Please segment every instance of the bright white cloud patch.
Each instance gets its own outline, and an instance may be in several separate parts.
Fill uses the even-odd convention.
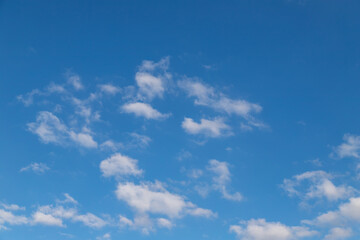
[[[45,143],[52,143],[60,145],[68,145],[72,142],[76,143],[81,146],[87,148],[96,148],[97,144],[89,133],[85,132],[76,133],[75,131],[69,129],[65,124],[60,121],[60,119],[50,112],[43,111],[38,113],[36,120],[36,122],[28,123],[28,129],[33,133],[39,136],[40,140]]]
[[[345,142],[335,148],[334,151],[333,155],[335,155],[339,157],[340,158],[351,157],[356,158],[360,158],[360,136],[353,135],[349,134],[345,134],[343,138],[344,141]]]
[[[135,80],[139,90],[138,93],[138,98],[145,100],[151,100],[156,97],[162,98],[164,93],[167,82],[172,76],[168,73],[166,71],[169,65],[169,58],[163,58],[157,63],[150,61],[143,61],[143,62],[135,76]]]
[[[200,134],[210,137],[216,138],[217,137],[226,136],[231,135],[231,127],[224,123],[224,120],[219,118],[212,120],[202,119],[201,118],[200,123],[195,122],[193,119],[185,117],[183,122],[182,123],[182,127],[187,133],[195,135]]]
[[[249,125],[257,127],[264,127],[265,125],[258,121],[253,118],[252,114],[261,112],[262,108],[260,105],[243,100],[239,99],[235,100],[229,98],[222,93],[218,91],[212,87],[205,84],[197,80],[187,79],[178,82],[178,86],[186,92],[189,97],[195,97],[195,105],[210,107],[219,112],[223,112],[230,115],[234,114],[242,117],[246,119]]]
[[[73,206],[69,207],[67,204],[77,205],[77,201],[70,196],[69,194],[65,194],[65,200],[57,201],[57,205],[47,205],[39,206],[37,210],[33,213],[32,218],[32,224],[48,225],[51,226],[66,227],[63,221],[68,220],[74,222],[81,222],[82,224],[91,228],[101,228],[108,224],[105,220],[91,213],[79,214],[77,207]]]
[[[314,236],[318,232],[312,231],[305,227],[298,227],[300,226],[290,227],[278,222],[268,222],[264,219],[252,219],[248,221],[243,221],[238,225],[234,225],[230,226],[230,231],[236,234],[239,239],[246,240],[291,240]]]
[[[144,214],[148,213],[165,215],[171,218],[178,218],[190,213],[198,208],[190,202],[185,201],[185,200],[182,196],[168,192],[159,182],[153,183],[143,183],[139,185],[129,182],[119,183],[116,191],[116,195],[118,199],[124,201],[139,214]],[[204,211],[203,213],[198,212],[197,216],[209,217],[207,212]]]
[[[135,116],[139,117],[143,117],[147,119],[154,119],[158,120],[167,118],[170,115],[168,114],[163,114],[158,111],[155,109],[150,105],[146,103],[138,102],[134,102],[136,103],[131,103],[125,104],[122,106],[122,110],[126,113],[131,113],[135,114]]]
[[[8,211],[1,209],[0,210],[0,230],[3,229],[7,229],[6,225],[21,225],[26,224],[29,222],[28,219],[24,216],[20,215],[16,215],[11,212],[12,211]]]
[[[305,200],[317,198],[325,198],[330,201],[335,201],[340,199],[344,199],[352,195],[353,191],[352,187],[342,186],[335,186],[330,180],[333,176],[323,171],[310,171],[295,176],[291,179],[285,179],[282,186],[287,193],[291,196],[299,196]]]
[[[49,170],[50,169],[46,164],[42,163],[31,163],[31,164],[27,166],[20,169],[20,172],[28,171],[32,171],[38,174],[44,173],[45,172]]]
[[[100,168],[103,174],[103,176],[108,177],[115,176],[117,177],[134,175],[135,176],[142,174],[143,171],[138,168],[137,163],[138,161],[129,157],[119,154],[121,153],[117,153],[104,160],[100,163]]]

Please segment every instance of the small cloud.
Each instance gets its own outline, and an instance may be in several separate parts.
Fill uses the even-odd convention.
[[[43,163],[31,163],[31,164],[27,166],[20,169],[20,172],[31,171],[32,171],[38,174],[41,174],[51,169],[45,164]]]
[[[161,113],[155,109],[150,105],[146,103],[138,102],[134,102],[136,103],[131,103],[125,104],[120,108],[126,113],[131,113],[138,117],[143,117],[147,119],[151,119],[158,120],[166,119],[171,114],[165,114]]]

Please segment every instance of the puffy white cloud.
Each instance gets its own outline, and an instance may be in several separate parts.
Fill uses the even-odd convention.
[[[99,85],[100,91],[107,94],[114,95],[120,92],[121,92],[121,88],[118,87],[111,84],[101,84],[103,85]]]
[[[69,134],[71,139],[75,142],[84,147],[89,148],[97,148],[98,143],[94,141],[92,137],[92,136],[87,133],[76,133],[72,131],[70,131]]]
[[[101,218],[91,213],[79,214],[76,205],[79,203],[72,197],[68,193],[64,193],[65,199],[56,201],[56,205],[47,205],[39,206],[32,216],[32,224],[37,225],[37,224],[54,226],[65,227],[64,220],[69,220],[73,222],[80,222],[86,226],[93,228],[100,228],[108,224],[108,222]],[[71,207],[68,205],[71,204]]]
[[[161,78],[157,77],[154,76],[148,73],[141,72],[137,72],[135,78],[136,82],[139,88],[139,90],[140,94],[145,95],[147,98],[152,99],[155,97],[162,97],[165,89],[164,88],[163,83]]]
[[[216,90],[212,87],[205,84],[197,80],[187,79],[178,82],[178,86],[186,92],[189,97],[195,97],[195,105],[199,105],[209,107],[219,112],[223,112],[230,115],[234,114],[242,117],[246,119],[248,124],[247,125],[255,126],[260,128],[265,126],[264,124],[256,120],[252,116],[253,113],[258,113],[262,111],[262,107],[258,104],[247,102],[249,101],[239,99],[235,100],[229,98],[222,93]]]
[[[117,177],[133,175],[136,176],[142,174],[143,171],[138,168],[137,163],[138,161],[127,156],[122,155],[119,153],[115,153],[110,157],[104,160],[100,163],[100,168],[102,172],[105,177],[117,176]]]
[[[169,65],[169,58],[163,58],[157,63],[150,61],[143,61],[141,66],[140,66],[138,71],[135,76],[135,80],[139,90],[138,93],[138,98],[145,100],[151,100],[156,97],[162,98],[164,93],[167,82],[172,76],[168,73],[166,71]]]
[[[33,215],[33,224],[38,224],[51,226],[55,226],[64,227],[62,220],[63,219],[57,218],[49,214],[47,214],[40,212],[35,212]]]
[[[39,136],[40,140],[45,143],[52,143],[60,145],[69,145],[69,142],[74,142],[83,147],[90,148],[96,148],[97,144],[89,133],[85,132],[76,133],[72,130],[69,130],[65,124],[60,121],[60,119],[50,112],[44,111],[38,113],[36,120],[36,122],[27,123],[29,131]]]
[[[55,115],[50,112],[44,111],[40,112],[39,112],[36,118],[36,122],[28,123],[28,129],[33,133],[39,136],[40,140],[44,142],[45,143],[49,143],[62,144],[65,140],[67,138],[68,132],[66,125],[63,124]]]
[[[290,240],[297,239],[305,237],[310,237],[316,235],[317,233],[316,231],[312,231],[305,227],[296,226],[294,227],[288,226],[278,222],[268,222],[264,219],[252,219],[248,221],[243,221],[238,225],[234,225],[230,226],[230,231],[236,234],[239,239],[246,240]]]
[[[331,154],[334,156],[338,156],[339,158],[352,157],[356,158],[360,158],[360,136],[353,135],[349,134],[345,134],[343,138],[344,141],[345,142],[334,148],[334,152]]]
[[[7,228],[3,225],[7,224],[12,225],[21,225],[26,224],[29,222],[27,218],[25,216],[19,215],[14,215],[12,212],[1,209],[0,210],[0,229],[3,228]]]
[[[195,135],[197,134],[201,134],[210,137],[217,138],[215,137],[227,136],[231,135],[231,131],[229,125],[225,124],[223,119],[219,118],[212,120],[202,119],[201,118],[200,123],[195,122],[193,119],[185,117],[183,122],[182,123],[182,127],[187,133]]]
[[[190,202],[186,201],[182,196],[168,192],[159,182],[153,183],[142,183],[139,185],[129,182],[119,183],[116,191],[116,195],[118,199],[124,201],[139,214],[145,214],[149,213],[156,214],[161,214],[167,216],[171,218],[179,218],[187,214],[193,210],[198,209],[195,205]],[[209,213],[204,211],[202,213],[198,210],[197,214],[192,214],[198,216],[209,217]]]
[[[122,106],[122,110],[126,113],[131,113],[135,114],[135,116],[139,117],[143,117],[147,119],[154,119],[158,120],[167,118],[170,115],[161,113],[155,109],[150,105],[146,103],[138,102],[134,102],[136,103],[129,103],[125,104]]]
[[[42,163],[31,163],[31,164],[27,166],[20,169],[20,172],[29,171],[31,170],[32,171],[38,174],[39,174],[43,173],[49,170],[50,169],[46,164]]]
[[[228,182],[229,184],[231,180],[231,176],[227,162],[221,162],[217,160],[213,159],[214,160],[210,160],[207,169],[213,173],[214,174],[213,181],[213,187],[217,190],[221,192],[223,197],[224,198],[229,200],[238,201],[242,200],[242,195],[238,192],[231,194],[228,192],[227,188]]]
[[[336,227],[331,229],[329,234],[327,234],[324,238],[324,240],[343,240],[348,238],[352,236],[352,232],[351,228],[346,228]]]
[[[299,196],[305,200],[317,198],[325,198],[330,201],[335,201],[341,199],[347,198],[353,194],[353,190],[351,187],[343,186],[335,186],[330,180],[333,176],[323,171],[309,171],[307,172],[293,176],[292,179],[285,179],[282,186],[285,191],[291,196]],[[308,187],[304,189],[304,182],[308,182]]]

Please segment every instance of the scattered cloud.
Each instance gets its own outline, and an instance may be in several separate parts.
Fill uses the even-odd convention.
[[[20,169],[20,172],[28,171],[32,171],[38,174],[41,174],[51,169],[45,164],[43,163],[31,163],[31,164],[27,166]]]
[[[147,119],[153,119],[158,120],[165,119],[170,115],[161,113],[155,109],[150,105],[146,103],[138,102],[134,102],[136,103],[129,103],[125,104],[122,106],[122,110],[126,113],[131,113],[135,114],[135,116],[139,117],[143,117]]]
[[[327,234],[324,238],[324,240],[343,240],[348,238],[352,236],[352,232],[351,228],[347,228],[335,227],[330,230],[329,234]]]
[[[69,129],[65,124],[60,121],[60,119],[50,112],[43,111],[38,113],[36,120],[36,122],[32,122],[27,124],[29,131],[39,136],[40,140],[46,144],[53,143],[59,145],[68,145],[71,143],[75,143],[83,147],[88,148],[97,148],[97,143],[95,142],[90,134],[86,132],[82,132],[78,133],[74,131]]]
[[[115,153],[110,157],[104,160],[100,163],[100,168],[102,172],[104,177],[112,177],[110,176],[118,177],[129,176],[133,175],[136,176],[140,175],[144,172],[138,168],[137,163],[138,161],[129,157],[122,155],[119,153]]]
[[[288,226],[283,224],[279,222],[268,222],[264,219],[252,219],[248,221],[241,221],[239,225],[231,225],[229,231],[235,233],[238,238],[244,240],[289,240],[298,239],[306,237],[310,237],[316,235],[318,232],[310,230],[306,227],[296,226]]]
[[[153,214],[158,214],[166,216],[170,218],[180,218],[186,215],[191,215],[198,216],[207,217],[215,216],[215,213],[209,210],[207,212],[204,208],[204,211],[198,210],[200,209],[190,202],[186,201],[182,196],[168,192],[163,186],[160,182],[150,183],[142,183],[138,185],[130,182],[126,182],[124,183],[119,183],[116,191],[116,195],[118,199],[124,201],[133,209],[139,214],[142,215],[150,213]]]
[[[116,95],[116,94],[121,92],[121,88],[113,85],[109,83],[107,84],[103,84],[99,85],[99,88],[101,92],[107,94],[112,95]]]
[[[345,134],[343,138],[344,141],[345,142],[340,145],[334,148],[334,150],[332,154],[332,156],[335,156],[341,158],[351,157],[356,158],[360,158],[360,136],[348,134]]]
[[[80,90],[84,88],[84,86],[82,84],[81,79],[79,75],[70,71],[67,71],[65,74],[66,80],[67,78],[67,83],[71,85],[75,90]]]
[[[230,200],[237,201],[241,201],[243,197],[242,196],[239,192],[236,192],[232,194],[229,193],[227,189],[227,185],[230,183],[231,179],[231,175],[229,169],[228,163],[226,162],[221,162],[217,160],[213,159],[214,160],[210,160],[206,170],[208,170],[214,174],[213,181],[213,188],[218,191],[222,194],[223,198]]]
[[[201,118],[200,123],[195,122],[193,119],[185,117],[183,122],[182,123],[182,128],[188,133],[194,135],[200,134],[205,136],[214,138],[224,136],[228,136],[232,134],[231,131],[231,127],[226,124],[225,124],[223,119],[219,118],[212,120],[202,119]]]
[[[247,121],[247,127],[252,127],[250,126],[261,128],[267,126],[256,119],[251,115],[262,111],[262,107],[258,104],[252,103],[245,100],[239,99],[234,100],[229,98],[224,94],[222,92],[216,91],[216,89],[203,83],[198,80],[194,79],[186,79],[178,82],[178,86],[186,92],[189,97],[195,98],[194,105],[205,106],[213,109],[216,111],[225,113],[229,115],[235,115],[240,116]]]
[[[335,201],[347,198],[353,194],[354,190],[353,188],[345,186],[335,186],[331,180],[333,176],[323,171],[310,171],[294,176],[290,179],[285,179],[282,185],[283,189],[291,196],[297,196],[301,198],[305,201],[311,199],[320,198],[324,198],[330,201]]]

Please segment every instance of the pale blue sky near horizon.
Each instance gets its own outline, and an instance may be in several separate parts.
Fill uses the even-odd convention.
[[[0,119],[0,240],[36,239],[225,239],[260,240],[326,239],[358,239],[360,216],[360,114],[358,107],[360,100],[360,3],[356,1],[323,0],[223,1],[4,1],[0,2],[0,109],[2,113]]]

